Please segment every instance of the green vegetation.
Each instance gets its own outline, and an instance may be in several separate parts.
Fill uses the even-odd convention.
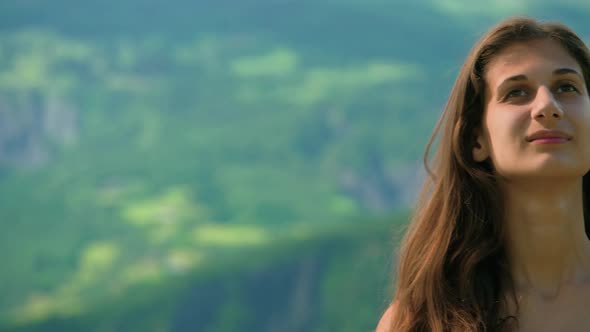
[[[545,1],[526,1],[517,7],[496,0],[483,12],[463,1],[433,1],[418,5],[381,1],[253,1],[243,2],[179,1],[168,4],[135,0],[76,3],[61,0],[0,3],[0,252],[4,253],[0,273],[0,331],[184,331],[198,327],[204,331],[371,331],[388,298],[394,233],[408,218],[395,212],[406,211],[419,183],[418,162],[461,60],[477,36],[501,17],[517,13],[564,20],[583,36],[590,35],[586,24],[590,8],[584,1],[570,1],[568,8]]]

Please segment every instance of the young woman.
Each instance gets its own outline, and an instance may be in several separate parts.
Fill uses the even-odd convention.
[[[590,331],[590,97],[590,54],[582,39],[562,24],[540,22],[529,18],[511,18],[491,29],[473,48],[458,75],[445,109],[425,154],[425,162],[432,143],[437,136],[439,142],[432,166],[426,165],[430,174],[401,247],[394,301],[379,323],[377,332],[443,331]]]

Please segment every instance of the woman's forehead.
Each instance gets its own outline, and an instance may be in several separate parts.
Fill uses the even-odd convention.
[[[582,72],[579,64],[558,42],[547,39],[522,42],[518,42],[508,46],[502,50],[488,63],[485,73],[486,82],[492,85],[497,84],[508,77],[516,75],[523,75],[527,76],[548,74],[553,73],[556,69],[567,68],[575,70],[581,74]]]

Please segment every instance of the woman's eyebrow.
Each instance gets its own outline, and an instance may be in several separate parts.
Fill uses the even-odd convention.
[[[511,82],[518,81],[524,81],[528,80],[528,77],[526,75],[522,74],[518,75],[517,75],[509,77],[504,80],[499,84],[497,88],[497,92],[501,91],[504,85],[505,85]]]
[[[579,78],[583,80],[583,76],[577,71],[573,69],[569,68],[560,68],[553,71],[554,76],[555,75],[560,75],[573,74],[579,77]]]
[[[561,68],[554,70],[552,74],[555,76],[562,75],[573,74],[583,81],[584,80],[582,75],[577,71],[573,69],[569,68]],[[527,76],[523,74],[519,74],[521,75],[517,75],[509,77],[502,81],[503,82],[499,85],[498,86],[497,91],[500,91],[504,85],[510,82],[519,81],[524,81],[529,80]]]

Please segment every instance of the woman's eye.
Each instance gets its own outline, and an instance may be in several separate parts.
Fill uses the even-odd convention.
[[[511,91],[507,93],[506,98],[509,98],[522,97],[527,95],[526,91],[525,91],[521,89],[514,89],[516,90],[511,90]]]
[[[559,86],[558,91],[559,92],[576,92],[578,91],[576,87],[571,84],[563,84]]]

